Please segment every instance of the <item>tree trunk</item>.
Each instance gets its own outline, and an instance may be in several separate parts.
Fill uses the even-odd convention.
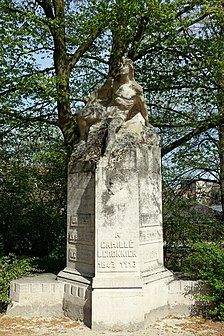
[[[219,54],[219,66],[217,72],[218,93],[217,98],[219,115],[224,117],[224,75],[223,70],[224,58],[223,49],[224,27],[223,10],[221,12],[220,14],[219,21],[220,28],[219,33],[219,41],[220,45]],[[221,122],[218,128],[219,134],[219,147],[220,169],[220,187],[221,197],[222,215],[222,219],[224,223],[224,124],[222,123]],[[224,10],[224,1],[222,0],[221,2],[222,10],[223,8]]]
[[[77,140],[77,129],[76,124],[71,112],[70,101],[70,91],[69,84],[70,72],[69,61],[64,49],[61,43],[61,36],[55,33],[55,42],[54,61],[56,76],[57,104],[59,121],[59,125],[64,137],[65,145],[67,152],[70,154],[74,145]]]
[[[60,128],[63,134],[66,148],[68,153],[70,154],[77,138],[77,129],[75,121],[71,113],[70,100],[70,90],[69,86],[70,70],[69,57],[67,54],[66,46],[65,27],[64,0],[53,0],[54,7],[55,17],[57,24],[57,28],[53,30],[54,48],[54,61],[56,76],[57,102],[59,121]]]
[[[128,11],[128,5],[127,1],[121,0],[116,0],[115,11],[117,21],[113,28],[111,29],[112,33],[112,48],[109,61],[109,73],[112,78],[115,74],[116,76],[118,62],[121,60],[122,56],[125,56],[125,53],[128,49],[128,45],[129,43],[127,31],[127,26],[129,23],[129,19],[130,19]]]
[[[65,27],[65,23],[64,0],[53,0],[52,3],[47,0],[38,1],[39,4],[43,9],[45,13],[46,17],[49,21],[48,25],[52,35],[54,44],[54,62],[56,77],[56,82],[57,102],[59,125],[60,128],[64,137],[65,145],[68,155],[70,155],[72,151],[74,145],[77,140],[77,128],[76,123],[73,117],[71,112],[70,101],[70,94],[69,81],[71,69],[71,59],[67,53],[66,44]]]
[[[220,183],[221,201],[222,209],[222,219],[224,222],[224,125],[220,125],[219,128],[219,149],[220,167],[220,171],[219,175]]]

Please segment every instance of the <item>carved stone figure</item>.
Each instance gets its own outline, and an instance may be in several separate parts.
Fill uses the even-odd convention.
[[[86,106],[78,113],[77,118],[80,135],[80,139],[85,141],[87,140],[89,131],[91,126],[105,119],[109,119],[107,146],[111,145],[116,135],[117,130],[120,128],[123,122],[132,119],[136,114],[140,113],[144,119],[146,124],[148,120],[148,113],[141,86],[134,80],[134,70],[133,63],[129,58],[122,57],[118,67],[117,75],[113,78],[110,77],[101,88],[96,91],[87,99]]]
[[[94,92],[91,96],[86,99],[86,104],[84,108],[78,113],[77,118],[78,125],[80,133],[80,140],[86,141],[89,133],[89,128],[94,124],[100,121],[107,116],[107,107],[110,103],[112,99],[112,87],[113,79],[109,78],[101,88]]]
[[[142,89],[134,80],[134,70],[132,61],[122,57],[116,76],[109,78],[101,88],[88,98],[85,108],[77,115],[82,140],[75,145],[68,167],[67,246],[67,267],[59,273],[58,279],[64,283],[63,308],[67,316],[82,321],[92,329],[107,328],[116,330],[137,328],[144,323],[145,316],[150,315],[152,311],[169,305],[168,285],[172,279],[172,274],[164,267],[163,258],[162,209],[161,184],[161,160],[159,138],[151,125],[147,125],[148,116]]]

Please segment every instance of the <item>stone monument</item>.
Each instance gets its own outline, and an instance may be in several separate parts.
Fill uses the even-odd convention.
[[[156,309],[167,305],[168,295],[168,282],[172,279],[172,275],[163,265],[163,246],[160,150],[158,137],[152,126],[148,125],[148,114],[142,89],[134,79],[134,70],[132,61],[123,57],[119,64],[116,76],[107,80],[105,84],[86,100],[86,105],[77,115],[80,132],[80,141],[75,147],[68,167],[68,204],[67,227],[67,267],[58,274],[58,280],[64,282],[64,296],[63,309],[69,317],[80,320],[92,328],[118,328],[137,327],[143,323],[146,315]]]

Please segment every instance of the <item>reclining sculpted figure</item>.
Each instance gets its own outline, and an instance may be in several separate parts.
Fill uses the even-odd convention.
[[[148,113],[141,86],[134,80],[134,70],[133,63],[129,58],[122,57],[122,58],[118,65],[118,70],[116,76],[107,80],[103,86],[96,91],[88,98],[85,106],[77,115],[77,120],[80,133],[80,139],[86,141],[87,139],[90,127],[96,123],[104,119],[110,119],[108,131],[108,143],[116,136],[116,132],[121,126],[123,122],[132,119],[137,113],[141,113],[147,125],[148,117]]]

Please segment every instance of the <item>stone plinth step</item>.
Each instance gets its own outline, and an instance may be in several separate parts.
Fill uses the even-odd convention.
[[[46,316],[50,317],[59,316],[63,316],[62,303],[63,302],[64,284],[61,282],[56,280],[56,276],[54,274],[46,273],[14,280],[10,284],[10,292],[11,304],[8,306],[7,313],[10,316]]]

